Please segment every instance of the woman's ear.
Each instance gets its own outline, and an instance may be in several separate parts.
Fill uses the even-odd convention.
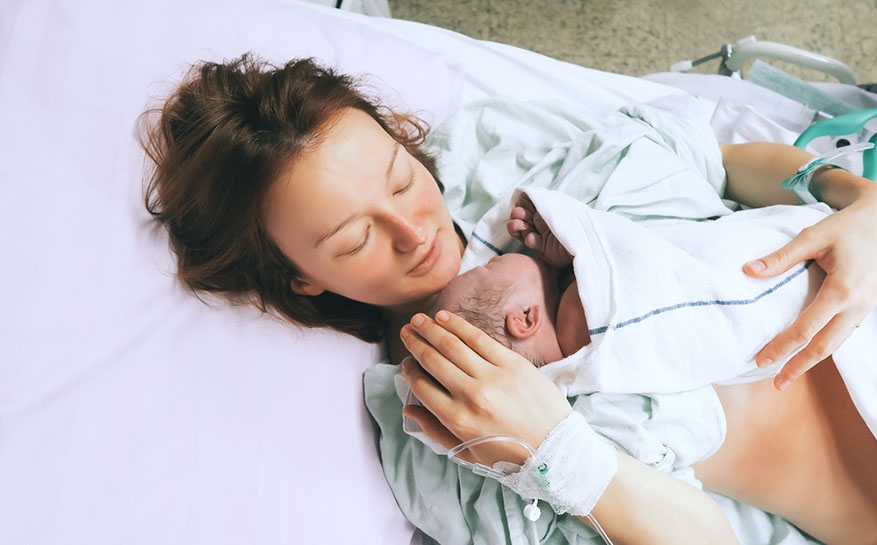
[[[315,296],[319,295],[325,291],[321,286],[303,277],[295,276],[290,280],[290,285],[293,292],[299,295]]]
[[[538,305],[515,307],[506,311],[505,319],[506,327],[510,335],[515,338],[521,340],[527,339],[537,332],[542,324],[544,317],[544,310],[542,306]]]

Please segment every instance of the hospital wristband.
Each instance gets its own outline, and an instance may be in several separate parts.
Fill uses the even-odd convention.
[[[848,170],[832,161],[842,156],[866,150],[874,147],[873,143],[868,142],[848,146],[845,146],[838,151],[830,155],[815,158],[809,161],[799,168],[796,174],[784,180],[781,186],[784,189],[791,189],[802,204],[814,204],[819,202],[810,190],[810,183],[815,172],[820,168],[824,166]]]
[[[797,173],[783,181],[781,187],[784,189],[789,189],[793,191],[801,203],[807,205],[819,202],[810,190],[810,183],[815,172],[820,168],[824,166],[831,168],[838,168],[846,170],[844,167],[830,162],[826,158],[820,157],[811,160],[798,169]]]
[[[498,479],[504,485],[525,499],[538,499],[549,503],[557,514],[568,513],[577,516],[585,516],[590,513],[616,473],[618,466],[618,456],[614,447],[595,432],[580,413],[573,411],[553,429],[534,454],[519,470]]]

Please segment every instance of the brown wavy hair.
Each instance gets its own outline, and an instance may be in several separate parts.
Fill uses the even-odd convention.
[[[357,108],[370,116],[435,176],[435,161],[419,149],[427,133],[428,125],[414,116],[397,114],[363,92],[361,82],[309,59],[297,59],[278,67],[247,54],[226,63],[205,62],[192,66],[182,82],[160,108],[148,110],[140,117],[138,137],[152,165],[144,191],[145,208],[169,231],[171,248],[176,254],[179,278],[194,291],[220,294],[233,303],[253,303],[264,312],[274,311],[292,322],[306,327],[331,327],[373,343],[383,338],[387,318],[381,308],[327,292],[314,297],[293,293],[290,283],[300,272],[270,238],[263,220],[263,207],[269,188],[299,155],[318,144],[329,120],[342,109]]]

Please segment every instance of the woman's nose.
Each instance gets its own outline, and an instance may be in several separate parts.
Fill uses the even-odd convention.
[[[407,253],[412,251],[422,244],[426,243],[426,235],[424,227],[412,218],[403,216],[395,216],[390,220],[390,225],[392,232],[393,248],[400,253]]]

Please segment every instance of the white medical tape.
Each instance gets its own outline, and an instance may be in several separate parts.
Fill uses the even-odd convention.
[[[528,459],[523,466],[501,463],[494,465],[496,469],[521,468],[515,472],[497,480],[525,499],[536,499],[547,501],[558,514],[568,513],[578,516],[584,516],[589,514],[607,487],[617,471],[618,461],[615,448],[598,435],[588,424],[583,415],[574,411],[569,416],[556,425],[537,450],[535,455]]]

